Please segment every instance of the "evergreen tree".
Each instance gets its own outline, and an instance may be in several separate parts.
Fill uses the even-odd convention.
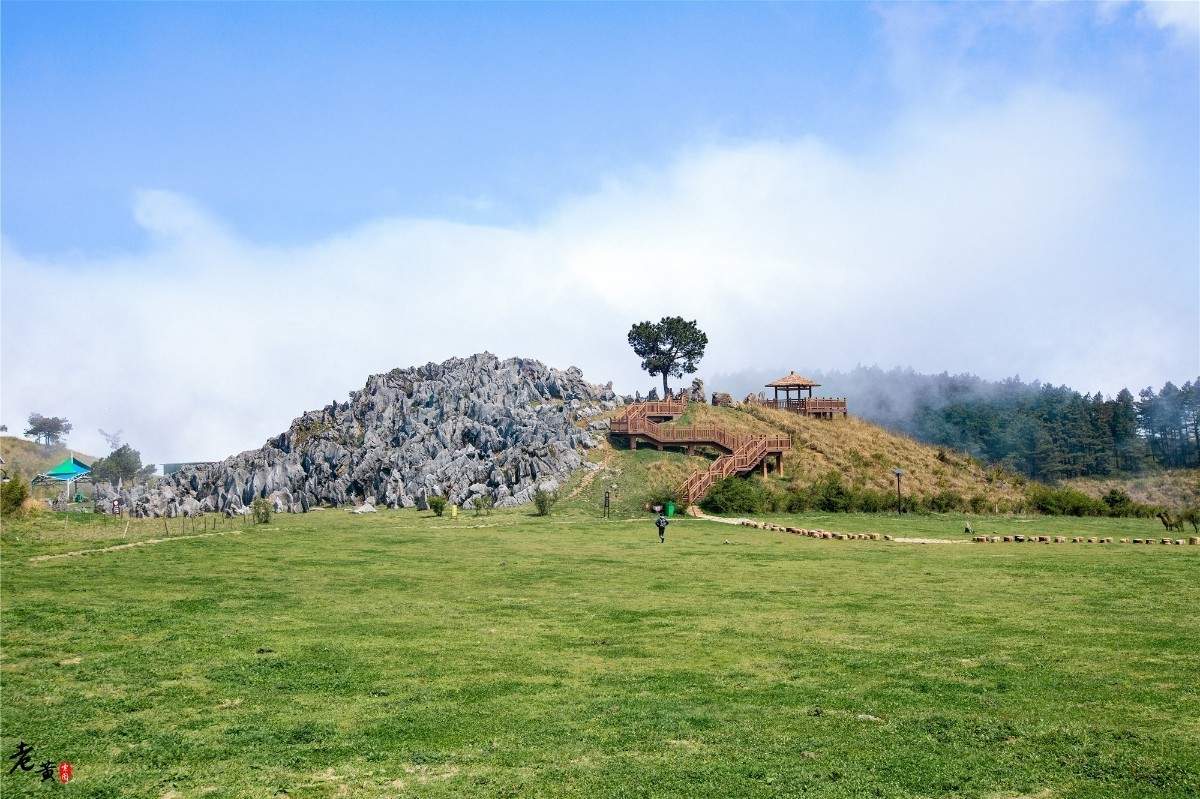
[[[125,482],[143,482],[154,474],[155,464],[142,465],[140,451],[132,449],[127,443],[117,448],[107,456],[96,461],[91,467],[93,480],[110,482],[115,486],[120,486]]]
[[[662,375],[664,397],[669,394],[668,376],[682,377],[684,373],[690,374],[697,371],[697,363],[703,356],[708,340],[706,334],[699,329],[695,321],[686,321],[681,317],[665,317],[658,323],[647,321],[633,325],[628,334],[628,342],[642,361],[641,367],[651,376]]]
[[[1192,466],[1200,466],[1200,377],[1195,380],[1185,383],[1181,390],[1181,414],[1185,432],[1184,437],[1186,455],[1185,464]]]
[[[1138,435],[1138,416],[1133,395],[1127,388],[1123,388],[1114,400],[1110,427],[1114,451],[1120,469],[1124,471],[1140,471],[1144,453],[1144,442]]]
[[[25,430],[24,435],[30,437],[46,446],[61,444],[64,436],[72,430],[72,424],[64,418],[56,417],[46,417],[34,411],[28,418],[29,428]]]

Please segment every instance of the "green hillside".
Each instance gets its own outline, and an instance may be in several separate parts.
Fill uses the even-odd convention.
[[[84,454],[66,447],[56,446],[49,447],[13,436],[0,436],[0,456],[5,461],[4,468],[10,476],[19,476],[27,482],[37,475],[47,471],[72,455],[87,464],[92,464],[98,457]]]
[[[844,487],[894,496],[896,485],[893,467],[904,469],[903,494],[926,507],[938,500],[952,503],[948,510],[1006,511],[1019,510],[1025,498],[1025,479],[1013,473],[985,467],[972,459],[922,444],[856,418],[821,420],[783,412],[749,407],[723,408],[691,403],[677,424],[716,424],[738,434],[790,434],[794,449],[784,457],[783,476],[771,474],[766,482],[773,491],[784,493],[804,490],[836,474]],[[588,456],[600,469],[579,471],[565,488],[564,507],[597,510],[603,507],[604,490],[609,490],[614,510],[622,513],[639,512],[646,502],[677,489],[693,471],[706,468],[717,452],[689,457],[679,452],[659,452],[645,447],[634,452],[611,440]]]

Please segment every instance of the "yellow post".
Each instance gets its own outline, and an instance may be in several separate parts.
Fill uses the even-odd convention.
[[[451,519],[458,519],[458,505],[451,505]]]

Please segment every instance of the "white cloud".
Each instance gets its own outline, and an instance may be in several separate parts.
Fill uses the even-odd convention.
[[[1196,46],[1200,39],[1200,3],[1193,0],[1154,0],[1144,3],[1139,12],[1139,17],[1160,29],[1171,32],[1177,44]]]
[[[535,357],[560,368],[578,364],[592,381],[616,380],[619,391],[650,387],[624,340],[630,323],[677,314],[696,319],[711,338],[704,373],[778,364],[848,367],[860,362],[1040,379],[1108,391],[1195,377],[1197,320],[1194,227],[1181,230],[1144,194],[1134,142],[1103,105],[1084,97],[1029,88],[949,117],[912,117],[885,138],[887,148],[855,155],[834,150],[817,140],[767,141],[690,150],[665,167],[613,178],[589,195],[566,199],[533,227],[505,228],[416,219],[381,219],[323,241],[296,247],[262,247],[241,240],[191,200],[161,190],[139,194],[134,216],[150,235],[148,250],[111,259],[28,257],[9,241],[3,242],[3,420],[15,430],[31,411],[67,416],[76,426],[71,442],[85,452],[104,451],[98,428],[120,428],[147,460],[216,459],[260,444],[301,412],[344,397],[371,373],[481,351]]]

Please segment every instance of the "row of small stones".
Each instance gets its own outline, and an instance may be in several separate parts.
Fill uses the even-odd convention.
[[[1110,544],[1114,542],[1113,537],[1073,537],[1069,538],[1064,536],[1026,536],[1022,535],[1006,536],[992,536],[980,535],[972,538],[973,542],[986,543],[1015,542],[1058,543],[1095,543]],[[1191,537],[1186,540],[1166,538],[1157,539],[1153,538],[1120,538],[1119,543],[1175,545],[1200,545],[1200,537]]]
[[[770,531],[786,532],[816,538],[836,540],[883,540],[890,541],[894,538],[889,535],[871,534],[837,533],[820,530],[811,530],[793,527],[788,527],[767,523],[748,521],[742,521],[743,526]]]
[[[834,540],[893,540],[892,535],[843,533],[837,533],[820,530],[811,530],[760,522],[744,521],[742,526],[771,531],[784,532],[816,538]],[[1114,542],[1113,537],[1090,537],[1038,536],[1015,535],[1011,536],[992,536],[978,535],[971,540],[978,543],[1025,542],[1050,543],[1099,543],[1110,544]],[[1186,540],[1165,538],[1160,539],[1148,538],[1120,538],[1118,543],[1177,545],[1200,545],[1200,537],[1191,537]]]

